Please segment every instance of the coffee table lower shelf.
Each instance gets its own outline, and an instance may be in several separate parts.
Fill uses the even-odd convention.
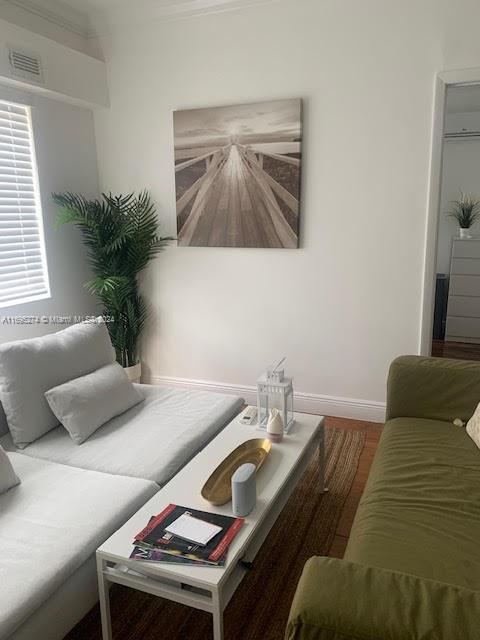
[[[184,583],[175,583],[167,578],[163,580],[141,574],[124,566],[109,567],[106,561],[98,560],[97,565],[99,580],[100,603],[102,622],[102,634],[103,640],[111,640],[112,636],[109,600],[109,589],[110,583],[120,584],[127,587],[211,613],[213,617],[214,640],[223,640],[223,611],[248,570],[240,565],[237,565],[230,575],[227,583],[222,590],[195,586]]]
[[[324,437],[323,420],[319,418],[318,427],[311,442],[311,447],[305,448],[301,457],[265,511],[262,518],[257,521],[240,558],[235,563],[227,564],[220,579],[216,584],[190,576],[173,574],[169,569],[172,565],[165,565],[165,570],[160,563],[156,564],[154,575],[148,568],[153,564],[118,556],[108,552],[108,541],[97,552],[97,568],[103,640],[112,640],[112,634],[109,589],[111,584],[115,583],[211,613],[213,617],[213,640],[223,640],[223,612],[248,570],[241,562],[252,563],[256,555],[313,456],[318,455],[320,459],[318,479],[321,491],[327,491],[324,481]]]

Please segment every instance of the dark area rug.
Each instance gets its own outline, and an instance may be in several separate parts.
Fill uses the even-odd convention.
[[[314,457],[256,557],[253,569],[244,578],[224,613],[225,640],[282,640],[291,603],[305,561],[313,555],[327,555],[334,537],[337,524],[356,473],[360,455],[365,443],[365,436],[356,430],[326,429],[326,475],[329,492],[323,495],[318,488],[318,459]],[[110,593],[113,631],[114,640],[212,640],[212,619],[210,614],[123,587],[114,584]],[[101,640],[100,609],[96,605],[67,636],[65,640]]]

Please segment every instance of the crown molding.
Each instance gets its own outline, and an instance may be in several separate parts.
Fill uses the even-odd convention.
[[[47,21],[86,38],[90,36],[89,20],[87,15],[70,7],[63,3],[57,0],[4,0],[5,3],[16,6],[25,11],[34,14]]]
[[[135,5],[126,1],[123,6],[117,6],[115,10],[109,10],[89,15],[92,28],[89,37],[104,37],[131,27],[154,22],[162,23],[201,16],[257,7],[281,2],[283,0],[164,0],[161,4],[150,0],[136,0]]]
[[[166,0],[160,5],[150,5],[144,9],[145,13],[155,14],[159,18],[167,18],[177,16],[185,16],[198,15],[206,13],[213,13],[244,8],[260,5],[270,4],[279,0]],[[147,5],[146,0],[143,5]]]
[[[126,1],[118,4],[110,9],[78,11],[61,0],[3,0],[4,2],[36,15],[47,21],[86,38],[105,36],[134,24],[140,24],[153,21],[164,22],[179,19],[230,11],[276,3],[281,0],[165,0],[161,3],[144,0]]]

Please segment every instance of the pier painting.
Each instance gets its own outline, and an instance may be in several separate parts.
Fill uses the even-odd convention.
[[[194,246],[292,248],[298,247],[301,163],[301,99],[291,99],[253,104],[175,111],[174,120],[177,232],[179,245]]]

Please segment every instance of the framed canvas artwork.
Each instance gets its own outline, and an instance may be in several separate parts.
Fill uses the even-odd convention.
[[[178,243],[183,246],[293,248],[298,247],[300,195],[302,127],[300,98],[254,104],[174,111],[176,206]]]

